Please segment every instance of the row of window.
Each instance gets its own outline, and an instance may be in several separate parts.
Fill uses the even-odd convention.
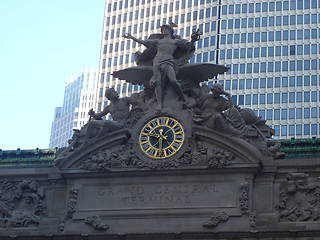
[[[274,1],[259,3],[238,4],[234,5],[223,5],[222,8],[222,14],[226,15],[227,14],[251,13],[258,12],[267,12],[287,10],[304,9],[316,8],[320,6],[320,2],[317,1],[319,0],[292,0],[288,1]]]
[[[226,90],[251,89],[258,89],[273,88],[294,87],[311,86],[315,86],[320,85],[320,76],[316,75],[306,75],[305,76],[301,76],[279,77],[260,78],[248,79],[243,79],[225,80],[221,80],[221,84],[223,84],[224,85]],[[212,81],[208,83],[210,84],[211,83],[212,85]]]
[[[298,30],[291,30],[277,31],[259,32],[249,33],[233,34],[221,35],[221,44],[231,44],[244,43],[263,42],[282,41],[293,40],[312,39],[316,39],[320,38],[320,31],[317,30],[319,29],[300,29]]]
[[[170,11],[171,12],[175,9],[175,10],[179,10],[181,3],[181,9],[185,9],[187,7],[197,6],[202,5],[206,3],[216,2],[218,0],[185,0],[181,1],[177,0],[179,1],[175,1],[175,8],[174,7],[174,2],[172,2],[168,4],[167,3],[163,4],[159,4],[158,9],[158,13],[162,12],[166,12]],[[155,0],[134,0],[136,1],[130,0],[126,0],[122,1],[115,1],[112,6],[112,2],[107,5],[107,12],[112,12],[117,10],[117,9],[121,10],[125,8],[136,6],[140,6],[146,3],[155,2],[157,1]]]
[[[295,125],[280,125],[282,126],[277,125],[273,126],[273,127],[275,131],[275,136],[295,136],[308,135],[317,136],[320,132],[319,133],[320,128],[318,124],[297,124]]]
[[[220,60],[227,59],[235,59],[250,58],[267,57],[297,55],[301,55],[320,54],[320,45],[316,44],[307,44],[303,45],[302,44],[298,45],[292,45],[288,46],[286,45],[280,46],[262,47],[233,49],[223,49],[219,50]]]
[[[267,62],[249,63],[226,65],[230,68],[227,74],[235,74],[256,73],[276,72],[295,71],[312,70],[316,70],[320,69],[320,60],[316,59],[312,60],[303,60],[283,61]]]
[[[240,105],[244,105],[271,104],[290,103],[309,102],[315,102],[319,101],[319,92],[317,91],[307,91],[305,92],[295,92],[273,93],[254,94],[240,95],[236,95],[232,96],[234,104]],[[226,88],[228,91],[227,87]]]
[[[282,26],[294,25],[307,24],[314,24],[318,23],[319,20],[320,22],[320,15],[316,14],[305,14],[303,15],[292,15],[274,16],[264,17],[248,18],[234,19],[222,20],[221,23],[221,29],[230,29],[249,28],[259,27]]]
[[[315,107],[311,107],[313,108],[299,108],[279,109],[275,109],[259,110],[259,116],[266,120],[276,120],[299,119],[303,119],[318,118],[320,113],[319,108]]]

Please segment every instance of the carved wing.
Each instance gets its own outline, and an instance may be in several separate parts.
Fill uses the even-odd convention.
[[[193,64],[188,64],[182,65],[179,69],[178,73],[177,78],[183,80],[188,80],[190,81],[199,83],[200,82],[206,81],[218,75],[218,74],[222,74],[228,71],[229,68],[228,68],[224,66],[215,64],[207,63],[191,63]]]
[[[138,66],[134,67],[128,68],[125,69],[113,72],[112,75],[116,78],[118,78],[122,80],[125,80],[130,83],[135,84],[143,85],[149,84],[149,82],[151,78],[153,75],[153,70],[152,66]]]

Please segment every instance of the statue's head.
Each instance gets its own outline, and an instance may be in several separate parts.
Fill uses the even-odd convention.
[[[174,31],[173,26],[172,26],[169,24],[165,24],[161,26],[161,33],[164,34],[164,31],[169,31],[171,36],[172,34],[173,36]]]
[[[223,85],[219,83],[215,83],[215,85],[214,83],[211,89],[212,92],[214,93],[218,93],[219,94],[223,92]]]
[[[115,88],[107,88],[105,94],[106,98],[110,99],[108,100],[117,99],[119,97],[118,93],[113,89]]]

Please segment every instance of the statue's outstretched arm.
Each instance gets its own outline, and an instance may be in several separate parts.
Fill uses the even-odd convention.
[[[99,113],[96,113],[92,110],[94,109],[90,109],[89,113],[87,114],[91,115],[89,116],[96,120],[101,120],[103,116],[107,115],[110,111],[109,110],[109,106],[108,106],[104,108],[104,110]]]
[[[133,36],[129,33],[127,33],[122,36],[128,39],[132,39],[134,41],[147,47],[150,47],[150,44],[154,41],[149,40],[145,40],[139,39]]]

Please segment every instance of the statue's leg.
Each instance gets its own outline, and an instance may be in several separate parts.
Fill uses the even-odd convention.
[[[111,121],[107,120],[108,121],[105,121],[100,130],[97,136],[97,138],[99,138],[111,132],[119,130],[124,127],[123,126],[123,125],[115,121]]]
[[[182,88],[180,84],[179,83],[176,78],[176,74],[173,68],[171,67],[167,67],[167,76],[170,82],[170,83],[173,87],[175,91],[176,91],[180,98],[181,99],[185,102],[187,100],[182,90]]]
[[[162,100],[163,96],[162,87],[161,77],[162,79],[161,73],[159,69],[154,69],[154,74],[152,78],[153,83],[155,86],[155,92],[158,105],[159,110],[163,109],[162,108]]]
[[[92,120],[88,122],[86,131],[85,136],[85,140],[88,140],[96,136],[98,133],[103,123],[103,121],[101,120]]]

